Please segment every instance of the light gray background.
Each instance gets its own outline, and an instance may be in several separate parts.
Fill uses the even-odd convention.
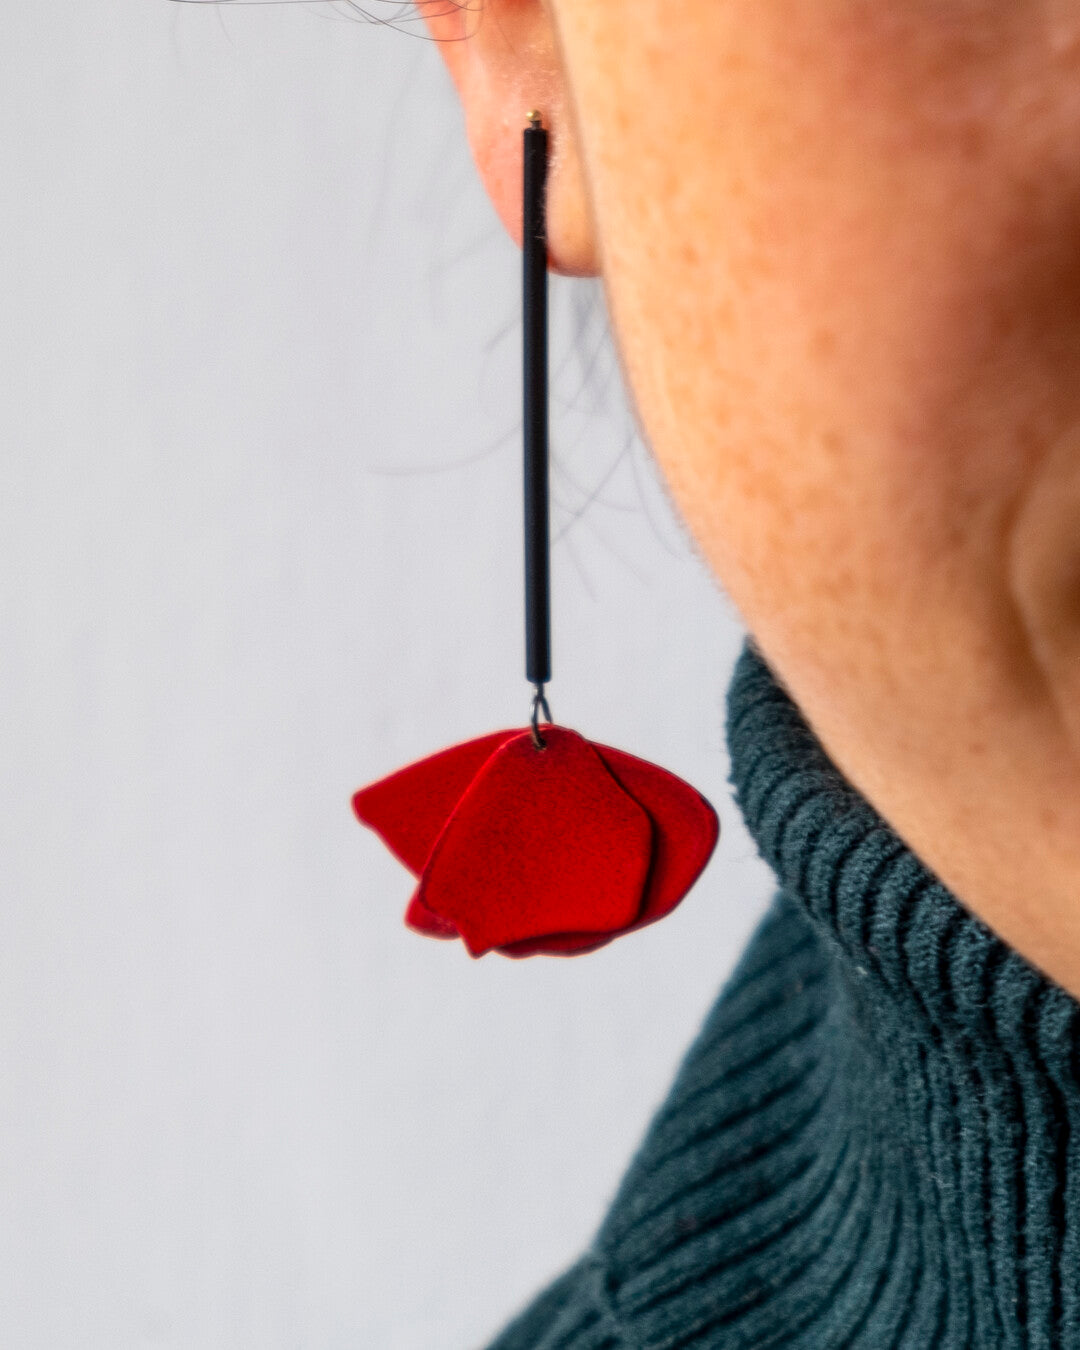
[[[694,556],[632,431],[594,283],[554,286],[556,679],[550,691],[558,720],[683,773],[720,807],[724,839],[700,885],[671,919],[581,961],[471,959],[401,927],[409,879],[348,809],[355,787],[446,744],[525,718],[529,690],[521,674],[517,258],[474,179],[450,85],[430,43],[314,5],[207,6],[154,0],[25,0],[5,7],[0,57],[2,299],[0,529],[0,1340],[6,1350],[124,1350],[128,1347],[455,1350],[477,1346],[586,1243],[683,1052],[763,907],[771,883],[730,803],[722,731],[723,692],[742,636],[734,614]]]

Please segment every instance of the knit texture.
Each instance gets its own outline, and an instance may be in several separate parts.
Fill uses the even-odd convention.
[[[970,915],[829,762],[801,715],[750,644],[737,665],[728,700],[728,734],[736,799],[781,889],[691,1049],[590,1250],[495,1341],[492,1350],[762,1350],[778,1346],[822,1350],[1080,1349],[1080,1006]]]

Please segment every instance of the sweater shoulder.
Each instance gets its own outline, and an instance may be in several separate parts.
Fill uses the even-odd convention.
[[[802,1041],[821,1008],[820,988],[826,976],[829,956],[800,908],[778,896],[752,937],[694,1041],[623,1180],[591,1250],[536,1298],[490,1346],[488,1350],[625,1350],[651,1343],[664,1326],[693,1325],[716,1311],[714,1293],[700,1283],[701,1262],[736,1265],[744,1228],[730,1221],[746,1198],[747,1166],[756,1153],[759,1174],[786,1131],[798,1093]]]

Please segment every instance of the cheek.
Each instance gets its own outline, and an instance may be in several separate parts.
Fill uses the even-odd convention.
[[[971,19],[975,7],[939,5],[898,22],[884,5],[822,4],[797,25],[747,7],[712,8],[706,31],[676,50],[672,22],[619,33],[623,46],[583,83],[584,123],[601,127],[587,141],[615,325],[645,428],[692,528],[754,629],[773,625],[784,642],[821,647],[824,626],[834,628],[838,647],[906,633],[935,609],[994,621],[993,573],[1003,521],[1033,459],[1075,408],[1077,192],[1075,167],[1057,162],[1065,84],[1011,19],[998,25]],[[627,118],[633,85],[647,70],[665,82],[642,120]]]
[[[614,324],[643,426],[701,547],[831,758],[940,878],[1008,941],[1077,989],[1076,964],[1061,939],[1075,919],[1080,856],[1080,772],[1010,592],[1008,541],[1022,523],[1012,585],[1048,634],[1077,613],[1073,510],[1057,512],[1070,478],[1041,507],[1033,490],[1067,428],[1080,425],[1080,87],[1075,44],[1050,42],[1045,16],[1071,5],[1019,6],[982,0],[852,0],[781,6],[687,1],[678,12],[649,0],[622,0],[627,21],[571,47]],[[1054,640],[1042,663],[1072,664],[1080,650]],[[655,81],[644,118],[627,115],[648,79]]]

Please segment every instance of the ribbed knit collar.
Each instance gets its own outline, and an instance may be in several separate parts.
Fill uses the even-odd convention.
[[[495,1350],[1080,1350],[1080,1004],[1043,977],[962,907],[831,764],[800,713],[750,646],[738,662],[728,700],[728,735],[737,800],[782,888],[697,1037],[589,1252],[507,1330]]]
[[[728,737],[736,797],[764,859],[774,868],[786,898],[802,909],[831,954],[835,986],[830,1013],[835,1032],[865,1052],[845,1060],[844,1109],[863,1116],[889,1137],[889,1152],[918,1191],[907,1240],[920,1243],[921,1277],[934,1294],[925,1345],[1080,1347],[1080,1005],[972,916],[832,765],[803,718],[750,643],[735,671],[728,702]]]

